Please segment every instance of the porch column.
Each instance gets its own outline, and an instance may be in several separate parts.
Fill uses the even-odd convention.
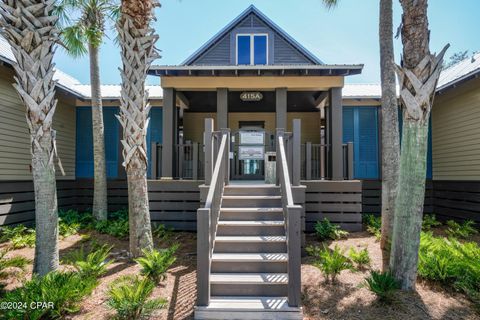
[[[331,146],[329,156],[329,161],[331,168],[331,176],[332,180],[343,180],[343,146],[342,148],[343,140],[343,119],[342,92],[342,88],[332,88],[329,92],[329,103],[330,101],[328,116],[328,127],[330,144]]]
[[[229,128],[228,127],[228,89],[226,88],[217,88],[217,130]]]
[[[176,126],[176,107],[175,98],[176,94],[174,88],[163,88],[163,108],[162,139],[162,179],[173,179],[174,173],[175,154],[176,132],[177,131]]]
[[[276,91],[276,129],[280,128],[286,130],[287,128],[287,88],[277,88]]]

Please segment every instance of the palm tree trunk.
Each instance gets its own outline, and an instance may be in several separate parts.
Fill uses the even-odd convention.
[[[150,25],[153,15],[153,10],[156,5],[155,1],[131,0],[122,0],[121,16],[117,26],[122,52],[123,69],[121,70],[122,82],[121,103],[120,114],[118,118],[123,128],[123,147],[124,165],[126,169],[128,182],[129,202],[130,252],[132,256],[140,256],[142,249],[153,248],[151,229],[147,183],[147,166],[146,137],[150,107],[148,100],[148,95],[145,91],[145,81],[147,72],[151,64],[158,56],[154,45],[159,36],[155,36],[155,31]]]
[[[0,20],[1,32],[11,46],[16,61],[13,65],[16,74],[14,86],[26,107],[26,119],[29,128],[32,158],[32,167],[35,196],[36,242],[33,272],[42,275],[57,269],[59,261],[58,254],[58,218],[54,159],[56,155],[55,132],[52,127],[53,116],[56,108],[57,102],[55,98],[54,65],[52,61],[54,54],[54,45],[58,35],[58,31],[55,26],[57,18],[52,16],[54,1],[14,0],[2,0],[0,4]]]
[[[381,240],[380,244],[382,252],[382,267],[383,271],[387,271],[389,267],[391,238],[394,214],[394,204],[397,192],[400,150],[399,141],[398,106],[396,94],[393,36],[392,7],[392,0],[380,0],[379,31],[380,53],[381,79],[382,91],[382,162],[382,224]]]
[[[96,219],[101,220],[106,220],[107,218],[108,205],[107,200],[107,187],[106,164],[103,115],[100,83],[99,60],[99,48],[89,43],[90,65],[91,93],[92,93],[92,117],[94,168],[94,186],[93,209],[93,214]]]
[[[429,45],[429,35],[427,11],[428,0],[400,0],[403,9],[402,24],[402,32],[403,54],[402,67],[397,67],[397,71],[401,88],[400,98],[403,110],[403,125],[398,194],[395,203],[395,213],[392,240],[390,267],[394,275],[400,282],[403,290],[414,290],[417,276],[418,255],[424,200],[426,169],[428,125],[436,86],[441,69],[443,56],[449,45],[444,48],[438,56],[430,54]]]

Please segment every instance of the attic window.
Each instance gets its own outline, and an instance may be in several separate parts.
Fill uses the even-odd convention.
[[[237,34],[237,42],[236,40],[237,48],[236,52],[237,54],[237,65],[266,65],[268,62],[268,34]]]

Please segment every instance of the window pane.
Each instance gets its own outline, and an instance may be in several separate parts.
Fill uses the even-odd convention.
[[[236,62],[240,65],[246,65],[244,64],[250,65],[250,36],[238,36],[237,45],[238,62]]]
[[[254,36],[254,64],[267,64],[267,36],[265,35],[258,35]]]

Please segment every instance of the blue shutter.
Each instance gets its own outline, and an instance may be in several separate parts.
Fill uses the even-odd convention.
[[[378,130],[377,107],[358,107],[356,110],[356,115],[355,119],[358,135],[355,143],[358,145],[358,160],[356,165],[355,176],[357,178],[378,178],[379,167],[378,136]]]
[[[76,116],[76,178],[94,178],[93,151],[92,117],[91,107],[77,107]],[[118,177],[118,164],[119,142],[119,124],[114,115],[118,112],[118,107],[103,107],[103,113],[105,140],[106,169],[108,178],[114,178]]]
[[[162,143],[162,129],[163,117],[162,108],[158,108],[152,107],[150,111],[150,119],[149,126],[147,130],[147,145],[148,167],[147,176],[151,178],[151,154],[152,156],[151,144],[154,142],[158,143]]]
[[[91,107],[77,107],[76,112],[76,178],[89,178],[93,177],[93,139],[92,126]]]
[[[352,107],[343,107],[343,143],[354,142],[354,108]]]
[[[105,138],[105,148],[106,164],[107,178],[118,178],[118,169],[119,147],[119,124],[118,120],[115,116],[115,114],[118,114],[118,107],[103,107],[104,130]]]

